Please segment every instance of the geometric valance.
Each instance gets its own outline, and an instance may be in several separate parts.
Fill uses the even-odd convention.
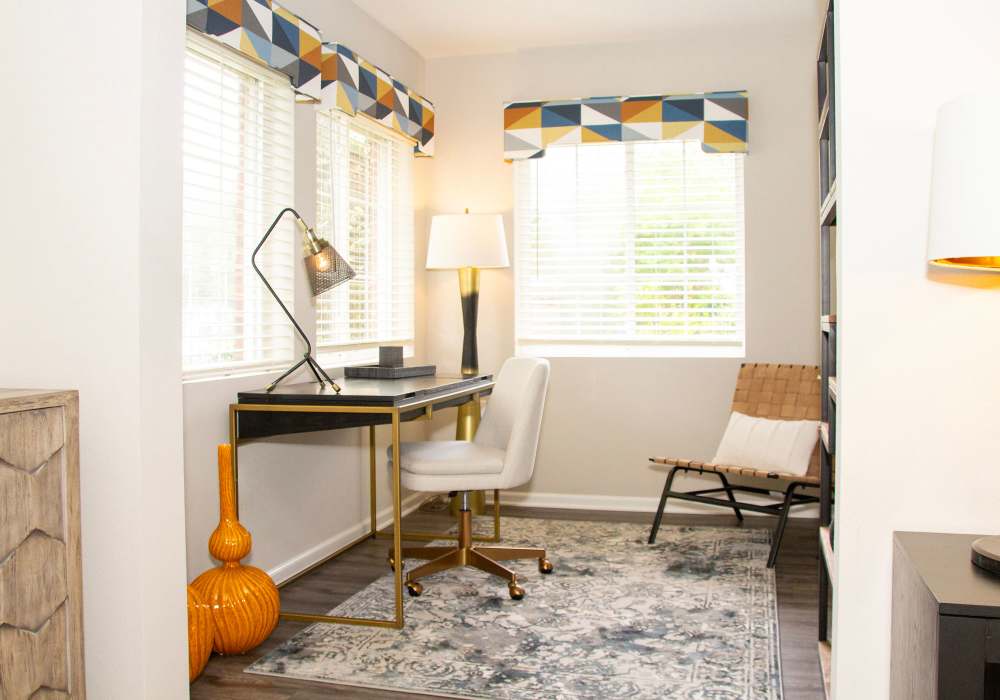
[[[299,100],[318,103],[325,109],[335,106],[352,115],[361,113],[414,140],[416,156],[433,156],[434,138],[434,108],[431,102],[341,44],[324,42],[319,29],[273,0],[187,0],[187,25],[287,75]]]
[[[746,153],[748,149],[748,99],[746,90],[678,95],[620,97],[603,97],[550,101],[512,102],[504,106],[504,157],[507,161],[543,157],[547,146],[554,145],[614,142],[679,140],[700,140],[703,151],[710,153]]]

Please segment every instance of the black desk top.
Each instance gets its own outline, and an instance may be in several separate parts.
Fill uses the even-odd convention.
[[[342,387],[339,394],[326,386],[321,386],[315,382],[281,385],[269,393],[263,389],[238,393],[237,403],[269,404],[396,406],[408,402],[468,389],[481,384],[484,389],[492,387],[492,375],[484,374],[468,377],[438,374],[429,376],[395,379],[336,378],[337,383]]]
[[[970,559],[970,544],[981,535],[911,532],[895,532],[894,538],[917,572],[938,604],[940,614],[986,617],[995,618],[1000,617],[1000,576],[994,575],[975,566]]]

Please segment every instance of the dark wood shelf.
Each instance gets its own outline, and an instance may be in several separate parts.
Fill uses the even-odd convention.
[[[835,584],[837,576],[837,568],[835,555],[832,543],[830,526],[821,526],[819,529],[819,540],[822,559],[831,583]]]
[[[828,641],[819,641],[818,648],[822,678],[825,696],[829,699],[831,696],[831,682],[832,660],[832,644]]]
[[[837,185],[836,180],[832,185],[820,208],[819,220],[821,226],[832,226],[836,221]]]
[[[820,113],[818,125],[818,138],[822,139],[827,131],[829,122],[830,104],[829,95],[827,95],[823,103]]]

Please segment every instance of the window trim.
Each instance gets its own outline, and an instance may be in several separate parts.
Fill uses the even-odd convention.
[[[739,340],[721,341],[690,339],[669,340],[655,339],[610,339],[605,340],[585,339],[552,339],[521,337],[519,333],[519,317],[522,312],[521,294],[522,284],[520,258],[521,232],[518,228],[519,221],[518,208],[520,180],[517,168],[520,163],[529,168],[534,160],[515,161],[513,165],[514,195],[512,214],[515,229],[513,239],[514,281],[514,355],[520,357],[525,356],[550,358],[615,359],[685,358],[698,359],[727,358],[744,359],[747,354],[749,269],[747,219],[745,154],[725,154],[733,155],[742,159],[742,256],[743,271],[742,278],[742,332]],[[624,145],[617,142],[611,144],[575,144],[566,148],[595,148],[607,145]],[[548,148],[561,148],[557,145]]]

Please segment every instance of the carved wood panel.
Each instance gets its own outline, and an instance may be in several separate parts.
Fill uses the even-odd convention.
[[[16,410],[24,406],[24,397],[9,406],[0,391],[0,511],[3,515],[3,525],[0,529],[0,698],[13,700],[41,698],[83,698],[82,649],[78,507],[78,477],[75,394],[45,395],[48,399],[72,398],[72,405]],[[72,437],[67,432],[67,416],[73,420]]]

